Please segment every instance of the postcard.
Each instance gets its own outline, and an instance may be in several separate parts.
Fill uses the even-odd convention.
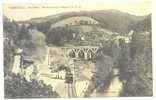
[[[73,98],[118,97],[149,97],[153,96],[152,57],[152,43],[151,38],[152,34],[151,23],[151,14],[152,16],[151,8],[152,0],[102,0],[99,2],[88,2],[92,0],[86,0],[86,3],[82,2],[76,3],[54,3],[14,4],[3,4],[3,22],[4,66],[4,92],[5,98],[11,99],[18,98]]]

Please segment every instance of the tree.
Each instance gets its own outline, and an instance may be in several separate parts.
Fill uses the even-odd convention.
[[[22,77],[19,75],[11,74],[6,77],[8,78],[5,78],[5,83],[4,87],[5,91],[5,98],[11,99],[16,98],[50,98],[59,97],[59,96],[56,92],[55,90],[54,92],[51,85],[46,85],[42,82],[44,81],[39,81],[39,82],[35,80],[31,80],[29,83],[24,77]]]
[[[90,83],[85,93],[86,98],[87,97],[91,95],[96,88],[97,93],[104,93],[105,89],[106,91],[110,83],[111,79],[111,73],[113,66],[113,61],[111,57],[104,54],[102,54],[104,53],[100,50],[95,58],[95,69]]]
[[[152,64],[152,60],[151,43],[151,33],[148,34],[144,32],[142,33],[135,33],[133,37],[132,42],[130,46],[131,48],[132,60],[131,64],[132,70],[130,77],[127,80],[126,84],[124,86],[123,90],[121,94],[121,96],[152,96]]]
[[[40,61],[42,62],[44,60],[46,52],[46,48],[45,35],[41,32],[37,31],[39,30],[34,29],[30,29],[28,33],[27,34],[29,38],[25,38],[21,40],[21,48],[22,48],[24,52],[24,56],[28,56],[32,58],[36,61]]]

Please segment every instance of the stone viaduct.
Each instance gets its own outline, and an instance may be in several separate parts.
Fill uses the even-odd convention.
[[[85,59],[86,60],[92,58],[94,54],[95,55],[96,54],[99,48],[98,46],[75,46],[71,47],[56,47],[56,48],[61,50],[64,54],[64,55],[69,56],[70,56],[70,54],[74,55],[71,57],[76,58],[80,58],[80,57]],[[53,47],[48,47],[51,49],[53,49]]]

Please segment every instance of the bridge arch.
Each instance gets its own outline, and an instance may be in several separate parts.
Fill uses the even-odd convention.
[[[80,58],[84,58],[84,53],[82,49],[81,49],[78,54],[79,59]]]

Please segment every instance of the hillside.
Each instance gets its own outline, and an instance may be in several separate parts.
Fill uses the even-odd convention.
[[[51,28],[60,27],[65,27],[71,25],[77,25],[90,24],[99,24],[99,22],[98,22],[92,18],[84,16],[80,16],[76,17],[72,17],[64,19],[55,23],[51,25]]]
[[[46,35],[46,40],[48,45],[51,44],[58,45],[62,46],[60,45],[88,45],[92,44],[93,45],[98,45],[95,43],[101,41],[106,40],[103,38],[110,38],[110,37],[113,33],[126,34],[130,32],[132,30],[136,30],[136,26],[141,28],[137,28],[137,30],[143,28],[142,25],[139,26],[139,23],[144,22],[142,21],[146,20],[146,16],[139,16],[131,15],[127,13],[116,10],[98,10],[96,11],[87,11],[71,12],[63,13],[49,16],[40,18],[33,18],[33,19],[18,23],[25,23],[30,24],[29,28],[35,27]],[[85,37],[88,37],[88,39],[84,41],[88,43],[82,43],[82,39],[80,39]],[[73,38],[74,34],[77,38]],[[142,23],[145,25],[146,27],[146,23]],[[98,40],[96,39],[99,38]],[[104,39],[99,39],[102,38]],[[108,35],[109,33],[109,37]],[[59,44],[58,42],[59,40]]]
[[[53,43],[55,45],[59,46],[72,45],[77,46],[84,45],[82,46],[93,45],[91,46],[96,45],[94,46],[100,45],[100,43],[110,39],[111,37],[114,33],[112,31],[104,29],[100,26],[99,25],[89,24],[85,24],[81,25],[71,25],[64,27],[56,27],[50,28],[50,29],[47,33],[46,35],[47,39],[47,43],[49,44]]]
[[[131,15],[127,13],[122,12],[117,10],[101,10],[97,11],[88,11],[72,12],[64,13],[50,16],[39,18],[34,18],[25,22],[33,24],[40,26],[44,26],[45,23],[49,28],[52,24],[59,22],[57,21],[59,21],[63,20],[67,18],[79,16],[84,16],[92,18],[101,23],[99,24],[104,28],[115,32],[122,33],[126,33],[130,31],[133,25],[134,25],[139,21],[144,19],[146,17],[144,16],[139,16]]]
[[[151,20],[149,16],[137,16],[126,13],[116,10],[101,10],[97,11],[89,11],[71,12],[63,13],[49,16],[40,18],[35,18],[22,22],[18,22],[19,24],[23,23],[25,24],[27,23],[29,29],[36,28],[44,34],[45,34],[46,38],[46,43],[49,45],[55,45],[59,46],[68,45],[96,45],[102,41],[108,40],[114,33],[125,34],[129,33],[132,30],[137,31],[141,31],[149,30],[151,29],[150,22]]]

